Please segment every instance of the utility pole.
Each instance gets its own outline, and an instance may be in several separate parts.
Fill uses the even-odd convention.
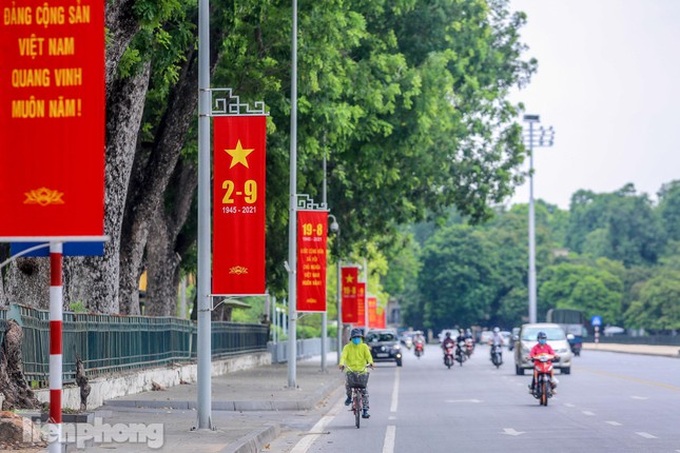
[[[549,147],[553,145],[554,139],[554,131],[552,126],[547,129],[540,125],[535,131],[534,124],[540,123],[540,119],[539,115],[524,115],[523,120],[529,124],[529,129],[528,134],[523,134],[524,145],[529,147],[530,176],[529,185],[529,262],[528,279],[529,301],[529,323],[537,323],[537,300],[535,252],[535,215],[534,202],[533,179],[533,149],[536,147]]]

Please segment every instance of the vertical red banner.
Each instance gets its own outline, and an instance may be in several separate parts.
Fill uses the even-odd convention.
[[[327,245],[327,226],[328,212],[315,210],[297,210],[297,217],[297,310],[307,312],[326,312],[326,267]]]
[[[356,300],[357,324],[360,326],[366,326],[367,317],[366,314],[366,294],[365,290],[366,286],[365,282],[361,282],[356,284],[356,293],[357,295]]]
[[[376,310],[376,314],[378,326],[376,327],[381,328],[386,328],[386,312],[384,308],[379,306],[377,306]]]
[[[100,0],[52,0],[45,2],[34,0],[2,1],[2,18],[0,22],[0,214],[0,236],[103,236],[104,218],[105,94],[105,57],[104,2]]]
[[[381,327],[378,320],[377,313],[377,298],[374,296],[368,296],[367,300],[368,314],[368,328],[379,328]]]
[[[357,290],[356,286],[358,277],[358,267],[341,267],[341,287],[342,295],[341,299],[342,309],[342,322],[348,324],[352,324],[357,322]]]
[[[265,294],[265,240],[266,128],[266,115],[245,116],[214,117],[214,172],[213,195],[213,255],[212,294]]]

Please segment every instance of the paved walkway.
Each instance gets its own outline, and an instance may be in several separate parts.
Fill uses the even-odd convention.
[[[627,345],[623,344],[601,343],[583,343],[583,349],[604,351],[626,353],[649,355],[656,355],[680,358],[680,346],[647,345],[639,345],[635,344]]]
[[[320,358],[297,362],[296,389],[288,388],[288,370],[286,364],[264,366],[212,378],[212,429],[197,430],[197,384],[180,385],[163,390],[127,396],[108,401],[95,411],[92,424],[95,435],[117,433],[113,438],[83,441],[79,450],[76,445],[68,445],[67,451],[139,453],[144,452],[234,453],[269,452],[269,445],[284,429],[321,417],[342,394],[343,376],[335,366],[336,356],[329,353],[326,372],[320,371]],[[666,346],[625,345],[584,343],[584,349],[639,354],[649,354],[678,357],[679,347]],[[66,422],[63,429],[68,429]]]

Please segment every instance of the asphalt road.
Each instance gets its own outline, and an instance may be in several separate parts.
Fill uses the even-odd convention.
[[[557,376],[560,381],[557,395],[543,408],[526,390],[531,376],[515,376],[512,352],[504,351],[505,362],[499,370],[491,365],[487,346],[479,346],[470,360],[449,370],[442,364],[441,353],[436,345],[428,345],[425,356],[418,360],[407,350],[403,367],[380,363],[370,377],[371,418],[363,422],[359,431],[354,427],[352,414],[342,405],[342,391],[334,394],[327,411],[301,420],[296,429],[282,433],[265,451],[304,453],[327,453],[352,451],[394,453],[443,451],[566,452],[600,451],[633,452],[680,452],[680,433],[677,416],[680,405],[680,359],[584,350],[581,357],[575,357],[571,375]]]

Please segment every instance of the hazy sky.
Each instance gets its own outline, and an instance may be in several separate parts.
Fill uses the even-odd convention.
[[[600,193],[615,191],[632,182],[639,193],[647,193],[654,201],[661,185],[680,178],[680,0],[511,0],[511,9],[527,12],[529,22],[520,32],[529,49],[524,55],[538,59],[538,70],[528,87],[513,95],[512,100],[525,102],[526,113],[540,114],[542,126],[554,126],[556,131],[554,147],[534,149],[534,196],[566,209],[573,193],[581,188]],[[528,203],[529,195],[528,182],[517,190],[511,203]]]

